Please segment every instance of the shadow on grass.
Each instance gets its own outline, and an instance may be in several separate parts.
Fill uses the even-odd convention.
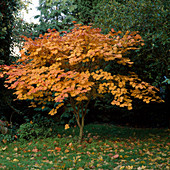
[[[135,138],[145,140],[143,139],[154,138],[166,138],[168,139],[170,135],[170,131],[167,129],[149,128],[133,128],[121,126],[117,126],[110,124],[89,124],[84,126],[84,139],[90,132],[92,136],[93,135],[97,135],[102,139],[108,139],[112,140],[120,138],[122,139]],[[67,130],[63,130],[63,127],[60,131],[59,129],[57,130],[60,134],[64,133],[66,136],[69,135],[75,136],[76,134],[78,137],[79,132],[79,128],[77,127],[75,128],[71,128]]]

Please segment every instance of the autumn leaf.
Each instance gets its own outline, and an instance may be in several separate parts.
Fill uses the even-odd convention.
[[[71,152],[67,149],[66,148],[65,153]]]
[[[2,141],[4,144],[8,142],[6,141],[8,140],[4,139]]]
[[[58,136],[56,137],[61,138],[61,135],[59,134],[56,135]]]
[[[74,145],[71,143],[70,142],[68,146],[71,147]]]
[[[55,147],[55,150],[58,152],[62,151],[61,150],[61,148],[59,147]]]
[[[19,160],[17,159],[13,159],[13,162],[19,162]]]
[[[35,148],[31,151],[33,152],[37,152],[40,151],[36,148]]]
[[[78,170],[84,170],[84,168],[80,167],[79,166]]]
[[[16,151],[17,153],[18,149],[17,146],[16,148],[15,146],[14,151]]]
[[[66,124],[65,126],[65,130],[69,129],[70,128],[69,125],[70,124]]]

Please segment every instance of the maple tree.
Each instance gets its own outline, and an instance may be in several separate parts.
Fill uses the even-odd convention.
[[[31,100],[31,106],[36,107],[41,106],[43,110],[48,102],[54,102],[56,106],[48,113],[52,115],[56,114],[58,109],[66,103],[69,103],[73,109],[73,113],[75,117],[80,130],[79,142],[81,142],[83,134],[84,120],[90,100],[99,97],[103,97],[103,93],[111,93],[113,97],[112,105],[116,105],[122,107],[127,107],[130,111],[132,108],[132,99],[135,98],[141,99],[148,104],[151,101],[160,102],[162,101],[160,97],[156,96],[157,88],[141,80],[134,72],[130,72],[126,75],[113,75],[109,72],[106,69],[108,63],[115,60],[118,64],[132,66],[133,62],[125,56],[129,50],[137,49],[137,46],[144,45],[142,38],[137,32],[131,32],[127,31],[123,36],[120,35],[122,31],[115,32],[113,28],[109,33],[105,35],[101,33],[101,29],[88,26],[83,26],[79,24],[75,24],[75,27],[69,32],[62,32],[62,36],[55,30],[50,30],[44,35],[40,35],[38,39],[33,40],[30,38],[24,37],[26,41],[21,52],[21,58],[17,60],[17,63],[9,66],[5,65],[1,66],[2,71],[0,78],[6,76],[5,86],[9,89],[13,89],[17,90],[14,92],[19,100]]]

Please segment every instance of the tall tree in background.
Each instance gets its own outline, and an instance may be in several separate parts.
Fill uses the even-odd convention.
[[[100,6],[101,0],[92,0],[94,1],[88,0],[74,0],[74,4],[75,3],[77,8],[75,10],[73,14],[77,20],[77,21],[82,23],[86,25],[88,25],[90,23],[94,23],[95,19],[96,14],[97,15],[99,8],[98,9],[97,5]]]
[[[0,62],[4,62],[6,64],[11,64],[11,58],[9,57],[11,53],[10,52],[10,47],[12,43],[12,37],[11,39],[13,26],[14,18],[14,13],[17,11],[18,7],[18,1],[16,0],[1,0],[0,3],[0,24],[1,22],[0,29],[0,42],[1,40],[0,47]]]
[[[39,0],[39,4],[38,11],[39,9],[41,14],[36,16],[36,18],[39,18],[40,23],[38,27],[35,29],[40,33],[44,34],[49,28],[51,29],[55,29],[58,31],[67,31],[73,28],[73,24],[72,21],[77,21],[75,22],[87,25],[94,22],[96,14],[97,14],[99,9],[97,8],[96,8],[99,3],[103,1],[99,0],[92,0],[94,1],[88,0]]]
[[[14,47],[17,41],[18,43],[21,39],[20,38],[21,33],[22,35],[23,30],[21,26],[23,23],[21,22],[23,22],[21,18],[19,18],[19,11],[22,9],[26,9],[26,7],[29,2],[29,0],[1,0],[0,3],[0,53],[0,64],[4,64],[8,65],[10,64],[17,59],[17,56],[13,54]],[[13,106],[15,105],[10,103],[13,101],[13,97],[11,92],[3,87],[4,81],[2,78],[0,81],[0,119],[5,119],[9,121],[10,118],[13,111],[19,113],[21,112]],[[24,30],[27,30],[26,26]]]
[[[95,26],[102,28],[104,33],[108,33],[111,27],[117,30],[121,30],[122,32],[126,32],[126,30],[135,31],[133,30],[138,30],[143,38],[145,42],[145,46],[135,52],[131,53],[132,58],[135,63],[134,67],[135,71],[138,71],[138,75],[140,75],[155,86],[158,85],[161,80],[161,77],[165,75],[168,77],[169,75],[168,69],[169,47],[168,49],[169,43],[169,34],[168,36],[169,29],[169,25],[168,21],[169,19],[168,6],[168,1],[164,1],[156,0],[153,1],[149,0],[143,0],[139,1],[135,0],[121,1],[112,0],[108,1],[104,1],[98,5],[99,11],[98,15],[96,15]]]
[[[39,3],[40,4],[38,8],[39,12],[40,10],[40,15],[37,15],[36,18],[39,18],[40,23],[37,27],[36,29],[37,31],[37,37],[40,33],[43,34],[48,31],[46,30],[48,29],[55,29],[58,31],[65,31],[69,29],[73,26],[72,20],[73,22],[75,19],[75,18],[72,14],[72,12],[76,9],[76,5],[74,4],[74,0],[52,0],[40,0]]]
[[[12,31],[14,26],[13,24],[15,17],[15,15],[14,15],[19,7],[19,1],[15,0],[3,0],[1,1],[0,2],[0,24],[1,22],[0,29],[0,64],[6,64],[8,65],[12,63],[13,57],[11,56],[11,52],[10,48],[11,48],[13,43],[12,40]],[[3,114],[5,108],[6,110],[7,103],[5,102],[7,97],[5,97],[6,95],[6,91],[4,88],[3,84],[4,82],[2,78],[0,81],[0,94],[1,98],[0,103],[0,119],[4,116]]]

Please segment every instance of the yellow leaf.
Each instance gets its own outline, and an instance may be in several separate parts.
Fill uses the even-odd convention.
[[[6,147],[2,148],[3,151],[7,149],[9,147],[5,146]]]
[[[127,166],[125,167],[129,170],[133,169],[133,166]]]
[[[13,159],[13,162],[18,162],[20,160],[16,159]]]
[[[68,123],[67,125],[66,123],[65,128],[65,130],[70,128]]]
[[[118,157],[123,158],[123,156],[121,155]]]
[[[84,170],[84,168],[80,167],[79,166],[78,170]]]
[[[37,163],[34,165],[34,167],[39,168],[43,167]]]
[[[17,153],[18,149],[17,146],[16,148],[15,146],[14,151],[16,151]]]
[[[145,161],[142,161],[139,163],[144,164],[145,164]]]

